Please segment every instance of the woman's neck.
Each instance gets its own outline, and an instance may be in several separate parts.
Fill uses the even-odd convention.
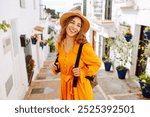
[[[71,51],[74,46],[74,44],[75,38],[65,38],[64,43],[65,52],[68,53]]]
[[[70,45],[71,43],[71,45],[74,44],[75,38],[73,37],[66,37],[65,40],[65,44],[69,45],[68,44]]]

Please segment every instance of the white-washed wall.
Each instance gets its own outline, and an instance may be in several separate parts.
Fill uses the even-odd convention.
[[[119,24],[123,22],[127,22],[125,23],[131,26],[131,31],[133,35],[134,39],[135,37],[133,44],[134,42],[134,46],[132,54],[133,56],[133,61],[132,59],[133,64],[131,67],[128,63],[127,67],[131,69],[132,69],[130,73],[130,75],[135,75],[136,65],[136,60],[138,60],[134,57],[137,57],[138,47],[139,40],[140,34],[140,27],[141,25],[150,26],[150,22],[149,21],[150,17],[149,13],[150,15],[150,1],[148,0],[134,0],[135,4],[134,3],[133,7],[127,7],[122,8],[118,5],[120,4],[114,4],[113,2],[113,10],[112,14],[113,18],[112,16],[114,22],[115,22],[116,29],[116,34],[118,33],[117,31],[120,31],[118,30],[119,28]],[[113,52],[112,53],[113,55]]]
[[[11,21],[15,21],[15,26],[13,26],[5,33],[1,31],[0,32],[0,87],[0,99],[23,99],[28,87],[27,76],[25,61],[24,47],[21,47],[20,42],[20,35],[22,34],[26,34],[26,37],[29,38],[33,32],[33,28],[37,25],[40,25],[39,16],[39,0],[36,0],[36,9],[34,9],[33,4],[33,0],[25,0],[25,8],[20,8],[20,1],[18,0],[1,0],[0,3],[0,15],[1,13],[0,19],[0,23],[2,20],[6,20],[6,22],[11,24]],[[10,51],[4,54],[3,42],[4,38],[8,36],[6,35],[10,35],[11,44],[10,42],[11,47]],[[37,53],[37,50],[35,50],[32,44],[32,51],[33,57],[37,62],[37,56],[33,53]],[[12,32],[15,33],[15,40],[17,37],[17,41],[14,41],[14,39],[12,36]],[[36,65],[35,70],[35,75],[38,71],[38,69]],[[7,85],[7,90],[6,87],[6,83]],[[15,32],[12,31],[15,30]],[[7,80],[10,79],[9,81]],[[5,93],[7,92],[8,94]]]

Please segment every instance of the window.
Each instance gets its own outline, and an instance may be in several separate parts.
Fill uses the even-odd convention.
[[[105,7],[105,19],[107,20],[111,20],[112,10],[112,0],[106,0]]]
[[[21,8],[25,8],[25,0],[20,0],[20,6]]]

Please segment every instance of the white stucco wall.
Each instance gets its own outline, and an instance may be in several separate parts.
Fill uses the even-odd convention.
[[[25,0],[25,8],[20,8],[20,5],[19,0],[1,0],[0,3],[0,24],[1,22],[1,21],[6,20],[7,23],[11,23],[12,20],[15,21],[15,26],[13,26],[9,29],[7,33],[0,31],[0,80],[1,78],[0,83],[0,99],[23,99],[26,92],[28,88],[27,74],[26,69],[25,60],[24,47],[21,47],[20,42],[20,35],[22,34],[26,34],[26,38],[30,38],[31,34],[33,34],[34,30],[33,29],[36,25],[40,25],[39,14],[39,0],[36,0],[36,9],[33,8],[33,0]],[[3,42],[3,38],[4,38],[6,34],[10,35],[11,41],[11,49],[5,55],[4,53]],[[12,75],[13,83],[12,87],[7,97],[6,92],[6,90],[5,85],[10,75]],[[13,40],[12,35],[13,30],[15,30],[16,41]],[[32,53],[38,53],[37,52],[37,50],[32,47]],[[36,62],[37,60],[37,56],[34,54],[33,55],[33,59],[34,57]],[[36,65],[35,70],[35,75],[38,71],[38,69]],[[16,45],[16,47],[13,46]]]
[[[133,7],[120,7],[120,5],[118,4],[114,4],[113,2],[113,12],[112,16],[113,20],[115,23],[116,29],[116,34],[118,33],[117,31],[120,31],[118,30],[119,28],[119,23],[125,22],[129,25],[131,26],[131,31],[133,35],[133,36],[135,39],[133,41],[134,46],[132,54],[133,55],[133,59],[132,60],[133,64],[130,68],[130,65],[126,66],[128,67],[133,70],[130,71],[130,75],[135,75],[136,65],[137,59],[134,57],[137,57],[138,47],[139,40],[140,34],[140,29],[141,25],[150,26],[150,22],[149,21],[150,17],[149,13],[150,15],[150,1],[148,0],[134,0],[134,4]]]

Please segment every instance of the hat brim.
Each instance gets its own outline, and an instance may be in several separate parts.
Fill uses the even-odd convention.
[[[83,30],[84,34],[85,33],[89,30],[90,24],[88,20],[82,15],[78,13],[70,12],[66,12],[68,13],[64,13],[61,17],[60,20],[60,24],[62,28],[64,26],[64,22],[67,21],[65,20],[72,16],[76,16],[80,17],[83,21],[83,26],[82,24]]]

